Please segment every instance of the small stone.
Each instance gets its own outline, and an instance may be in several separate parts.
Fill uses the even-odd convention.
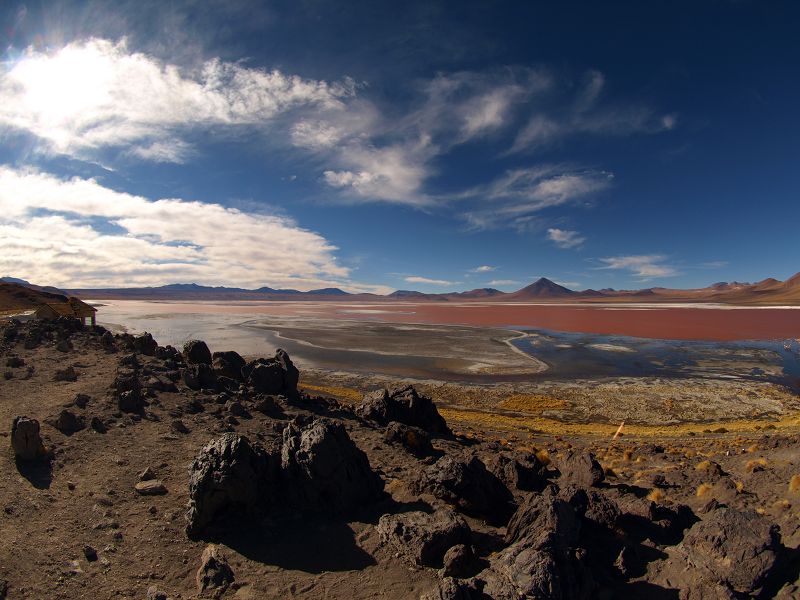
[[[90,399],[90,396],[86,394],[80,393],[76,395],[76,396],[73,402],[75,406],[82,409],[86,407]]]
[[[97,551],[93,547],[89,545],[85,545],[83,548],[83,553],[86,560],[90,562],[94,562],[98,560],[98,556]]]
[[[135,491],[141,495],[149,496],[156,495],[163,495],[167,493],[167,489],[162,481],[155,479],[137,482],[135,486]]]
[[[147,591],[147,600],[168,600],[168,595],[164,592],[158,589],[157,586],[150,586]]]
[[[201,564],[196,575],[196,580],[198,589],[201,593],[209,589],[224,592],[235,580],[234,574],[225,557],[217,545],[208,545],[203,552],[201,559]]]
[[[90,419],[90,427],[98,433],[107,433],[107,428],[103,422],[99,417],[95,416]]]
[[[74,382],[78,380],[78,375],[74,368],[75,367],[70,366],[65,369],[57,370],[55,371],[54,378],[55,381],[61,381]]]
[[[187,426],[183,422],[183,421],[179,419],[174,419],[171,424],[171,429],[178,433],[184,434],[188,434],[190,431]]]

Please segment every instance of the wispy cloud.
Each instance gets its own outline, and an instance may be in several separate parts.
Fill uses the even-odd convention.
[[[595,135],[622,136],[634,134],[652,134],[674,129],[677,125],[677,116],[673,114],[660,114],[648,106],[636,105],[605,104],[600,103],[606,84],[604,75],[596,71],[589,71],[585,76],[583,85],[572,99],[565,95],[563,88],[554,85],[553,92],[559,97],[551,102],[549,109],[540,109],[531,114],[527,123],[520,130],[515,139],[509,152],[514,153],[535,150],[571,136],[582,135]]]
[[[511,279],[498,279],[494,280],[488,281],[488,285],[493,286],[504,286],[520,284],[520,281]]]
[[[598,259],[606,265],[598,268],[603,269],[627,270],[637,277],[643,280],[674,276],[679,274],[678,270],[674,267],[663,262],[668,258],[663,255],[629,255],[627,256],[622,256],[603,258]]]
[[[456,285],[461,282],[457,282],[439,279],[435,279],[419,276],[408,276],[403,279],[409,283],[423,284],[426,285],[434,285],[447,287]]]
[[[504,226],[524,228],[528,225],[534,215],[548,208],[564,205],[586,198],[610,187],[613,180],[613,174],[604,171],[584,170],[570,170],[563,167],[551,166],[511,170],[487,185],[471,189],[459,195],[463,199],[481,199],[480,204],[475,208],[464,212],[463,217],[473,229],[486,229]]]
[[[486,273],[495,271],[497,268],[496,266],[484,265],[482,265],[470,270],[470,272],[475,273]]]
[[[549,228],[547,231],[547,238],[552,241],[559,247],[565,249],[575,248],[581,245],[585,242],[586,238],[580,235],[579,231],[569,230],[564,230],[557,228]]]
[[[389,291],[387,287],[363,285],[351,281],[349,269],[340,265],[335,255],[337,248],[317,233],[304,229],[287,217],[245,212],[215,204],[178,199],[153,200],[112,190],[91,179],[63,179],[41,172],[0,167],[0,271],[51,284],[73,287],[156,285],[180,281],[249,287],[266,285],[304,289],[336,286],[355,291]]]

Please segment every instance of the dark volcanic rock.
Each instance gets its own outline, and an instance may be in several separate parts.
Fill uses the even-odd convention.
[[[254,388],[256,392],[272,395],[280,394],[293,398],[297,396],[297,387],[299,379],[299,372],[285,351],[278,349],[274,358],[270,359],[263,358],[250,362],[242,368],[242,376],[247,380],[248,384]]]
[[[183,354],[185,359],[188,364],[205,364],[210,366],[212,363],[212,357],[208,347],[204,341],[200,340],[190,340],[184,345]]]
[[[204,363],[188,364],[181,372],[184,384],[192,390],[209,389],[215,389],[217,385],[217,376],[209,365]]]
[[[46,454],[40,433],[40,426],[38,421],[24,416],[18,416],[13,419],[11,434],[11,446],[15,456],[18,460],[28,461],[35,460],[42,457]]]
[[[57,381],[63,381],[72,382],[77,381],[78,375],[73,366],[66,367],[68,368],[55,371],[54,380]]]
[[[431,514],[418,511],[403,513],[395,515],[391,514],[384,515],[380,518],[377,528],[381,541],[390,545],[414,566],[441,567],[446,553],[455,545],[469,544],[470,528],[461,517],[449,510],[439,510]]]
[[[451,433],[445,421],[438,412],[431,398],[419,395],[412,385],[405,388],[390,392],[386,390],[372,393],[365,396],[362,402],[355,410],[356,414],[361,418],[386,426],[390,421],[395,421],[409,425],[419,427],[434,435],[447,435]]]
[[[273,491],[271,484],[276,478],[276,461],[261,447],[253,444],[245,437],[233,434],[226,434],[205,445],[190,466],[188,522],[186,530],[190,538],[198,538],[208,526],[225,513],[235,516],[239,514],[244,517],[260,518],[272,503]]]
[[[486,461],[486,468],[499,478],[508,488],[526,491],[542,491],[547,484],[546,468],[535,455],[521,453],[514,455],[504,452],[492,454]]]
[[[443,567],[439,574],[445,577],[450,577],[465,578],[474,574],[475,566],[477,562],[474,552],[471,546],[466,544],[457,544],[449,549],[445,554],[443,560]]]
[[[756,595],[761,598],[760,589],[770,575],[776,568],[782,547],[777,526],[764,517],[751,510],[740,511],[732,508],[720,508],[709,513],[686,533],[682,543],[669,551],[670,557],[666,560],[660,576],[666,582],[687,592],[686,599],[716,597],[733,592],[732,597]]]
[[[281,494],[285,505],[294,509],[318,512],[340,512],[380,499],[383,491],[383,481],[372,469],[366,454],[354,444],[341,423],[323,419],[315,419],[306,425],[290,424],[284,429],[281,456]]]
[[[586,488],[595,486],[604,481],[605,477],[603,470],[601,466],[590,452],[577,452],[569,449],[563,457],[559,457],[556,463],[560,473],[562,480]]]
[[[146,332],[141,335],[134,338],[133,343],[135,351],[146,356],[155,356],[158,345],[150,333]]]
[[[71,435],[85,428],[85,420],[74,413],[66,409],[61,411],[57,418],[52,420],[52,425],[61,432],[66,435]]]
[[[144,401],[140,392],[132,390],[119,393],[117,399],[117,404],[120,411],[130,413],[141,413],[144,408]]]
[[[100,341],[101,347],[107,352],[117,352],[117,347],[114,336],[110,331],[107,331],[101,335]]]
[[[385,441],[392,443],[397,443],[401,445],[411,453],[417,456],[430,456],[433,452],[433,448],[430,440],[430,436],[425,430],[393,421],[389,423],[384,434]]]
[[[201,564],[196,574],[196,580],[198,591],[202,593],[208,590],[214,590],[220,592],[224,592],[235,580],[234,574],[225,556],[221,551],[219,547],[215,545],[210,545],[205,548],[201,557]]]
[[[490,560],[490,568],[478,575],[485,583],[484,592],[494,598],[516,598],[581,599],[593,597],[594,583],[585,559],[585,551],[577,546],[581,530],[580,517],[574,506],[557,496],[551,487],[543,493],[531,495],[512,517],[507,530],[506,541],[511,545]]]
[[[232,351],[226,351],[224,352],[214,352],[212,356],[212,365],[215,373],[219,376],[226,377],[238,381],[242,381],[242,369],[247,362],[236,352]]]
[[[491,523],[504,524],[514,510],[514,498],[506,486],[494,475],[486,469],[484,463],[474,456],[466,460],[460,460],[447,455],[425,469],[416,484],[418,491],[427,492],[455,506],[466,514],[484,517]]]

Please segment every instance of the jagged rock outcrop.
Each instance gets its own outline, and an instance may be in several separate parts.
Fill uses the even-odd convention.
[[[280,348],[272,359],[259,359],[246,364],[241,370],[242,375],[256,392],[271,395],[282,395],[293,398],[297,396],[297,387],[299,380],[299,372],[292,362],[288,354]]]
[[[324,419],[313,419],[307,422],[290,424],[284,429],[281,447],[268,450],[242,436],[228,433],[210,442],[203,448],[190,466],[189,501],[187,534],[196,539],[215,521],[227,514],[238,514],[257,521],[271,511],[280,512],[292,511],[330,513],[345,511],[376,500],[382,496],[383,482],[371,468],[367,457],[351,440],[342,424]]]
[[[183,352],[184,358],[187,364],[199,364],[212,365],[212,356],[208,347],[204,341],[200,340],[190,340],[184,344]]]
[[[390,422],[394,421],[421,428],[434,435],[450,435],[451,432],[444,419],[439,413],[430,397],[419,395],[413,386],[391,391],[384,390],[367,394],[355,410],[356,415],[366,420],[385,426]]]
[[[216,389],[218,381],[216,374],[210,365],[205,363],[197,363],[193,364],[188,364],[181,372],[183,383],[189,388],[193,390],[208,389]]]
[[[227,515],[239,515],[256,519],[262,516],[272,502],[273,496],[272,482],[276,479],[277,465],[274,457],[244,436],[229,433],[211,441],[203,447],[190,466],[188,521],[186,531],[190,538],[197,538],[216,520]]]
[[[390,546],[414,566],[442,567],[445,555],[453,546],[468,544],[470,540],[470,529],[465,521],[451,510],[443,509],[430,514],[419,511],[397,514],[383,515],[380,519],[377,528],[381,541]]]
[[[281,495],[286,506],[296,510],[339,512],[379,499],[383,491],[383,481],[372,469],[366,454],[354,444],[341,423],[325,419],[315,419],[304,425],[292,423],[284,429],[281,453]]]
[[[461,511],[469,515],[482,517],[491,523],[504,524],[515,509],[513,496],[506,486],[494,475],[487,470],[483,462],[474,456],[464,459],[460,459],[450,456],[444,456],[435,463],[427,467],[420,475],[415,485],[418,492],[426,492],[456,507]]]
[[[44,457],[46,453],[40,433],[40,426],[38,421],[24,416],[18,416],[13,418],[11,434],[11,446],[16,459],[24,461],[31,461]]]

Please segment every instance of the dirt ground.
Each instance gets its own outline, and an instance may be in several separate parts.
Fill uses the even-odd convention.
[[[0,433],[8,447],[12,419],[19,414],[38,419],[53,462],[30,468],[16,463],[9,448],[0,454],[0,579],[8,582],[8,598],[145,598],[153,586],[175,599],[199,597],[195,577],[205,542],[191,542],[184,533],[189,464],[204,444],[220,433],[233,430],[258,441],[276,438],[275,423],[316,409],[285,406],[277,417],[254,412],[247,418],[231,419],[211,397],[182,388],[177,392],[159,392],[142,417],[119,413],[110,392],[121,355],[103,352],[96,336],[80,333],[74,337],[74,349],[61,353],[51,342],[27,351],[20,341],[0,355]],[[649,381],[531,390],[422,384],[438,403],[457,437],[433,441],[437,450],[458,452],[471,443],[481,457],[506,449],[535,450],[554,456],[570,448],[591,448],[605,469],[610,486],[636,486],[660,505],[686,504],[697,510],[714,497],[732,506],[754,509],[780,526],[783,543],[794,549],[800,542],[800,445],[797,397],[779,388],[704,387],[702,382],[678,382],[689,389],[683,396],[667,382]],[[296,517],[221,540],[237,578],[225,598],[416,598],[439,581],[434,569],[412,569],[379,541],[375,525],[381,514],[415,506],[420,500],[408,488],[421,463],[383,442],[383,430],[365,426],[344,411],[340,415],[352,438],[384,480],[392,498],[339,520]],[[391,382],[373,379],[359,386],[351,379],[318,373],[301,374],[300,388],[314,395],[337,397],[344,404],[353,403],[363,392]],[[615,400],[624,389],[630,398],[652,398],[654,423],[639,418],[614,441],[611,436],[626,413]],[[98,417],[109,427],[105,434],[88,427],[67,436],[49,423],[65,407],[84,418]],[[134,489],[139,474],[149,466],[168,489],[163,496],[141,496]],[[488,547],[504,532],[473,518],[467,521],[486,538]],[[76,382],[54,381],[55,371],[72,365],[78,373]],[[694,420],[683,399],[706,410],[704,419]],[[190,415],[186,403],[199,399],[206,408]],[[78,393],[91,397],[83,409],[73,404]],[[87,561],[84,546],[95,548],[99,560]],[[179,417],[189,432],[177,433],[172,422]],[[22,358],[23,366],[5,367],[10,356]],[[157,359],[139,357],[145,367]]]

